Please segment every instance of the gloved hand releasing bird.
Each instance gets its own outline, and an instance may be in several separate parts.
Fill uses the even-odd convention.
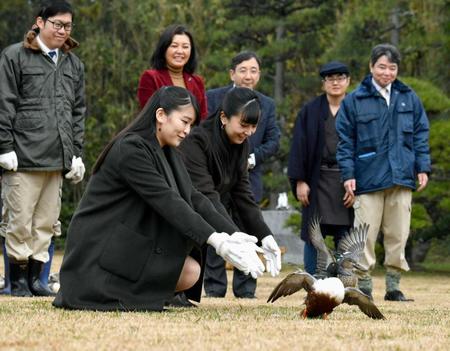
[[[281,252],[279,247],[272,235],[269,235],[262,239],[262,244],[263,254],[266,261],[266,271],[274,277],[279,275],[281,268]]]
[[[264,266],[257,254],[258,252],[263,253],[263,250],[256,245],[257,238],[241,232],[236,232],[229,236],[227,233],[219,233],[215,232],[208,238],[207,243],[214,247],[218,255],[238,269],[246,274],[250,274],[255,279],[263,275],[264,270]]]

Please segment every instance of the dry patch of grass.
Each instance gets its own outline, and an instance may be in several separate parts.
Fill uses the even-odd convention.
[[[300,292],[271,304],[265,302],[273,287],[293,269],[284,271],[279,278],[263,277],[258,282],[257,299],[251,300],[234,299],[230,289],[226,299],[204,298],[197,309],[174,309],[161,313],[128,313],[116,312],[108,313],[58,310],[52,307],[50,298],[22,298],[0,297],[0,350],[205,350],[397,350],[446,350],[450,348],[449,334],[450,316],[450,275],[407,274],[402,281],[402,288],[407,296],[415,298],[415,302],[399,303],[383,301],[384,283],[382,276],[375,277],[375,300],[387,321],[375,321],[368,318],[354,306],[343,305],[338,307],[327,320],[302,320],[299,316],[304,293]]]

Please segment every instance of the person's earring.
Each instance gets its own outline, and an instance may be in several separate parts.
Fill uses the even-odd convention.
[[[225,124],[223,123],[221,123],[221,129],[224,130],[225,126]]]
[[[161,132],[161,128],[159,126],[158,131]]]

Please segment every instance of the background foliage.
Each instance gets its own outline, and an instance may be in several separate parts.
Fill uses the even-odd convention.
[[[368,73],[368,57],[372,46],[381,42],[391,42],[399,47],[403,55],[400,78],[413,87],[423,101],[431,122],[431,145],[433,164],[433,175],[430,186],[425,192],[415,195],[412,226],[416,241],[427,242],[431,237],[448,235],[450,224],[450,171],[449,72],[448,68],[450,44],[449,25],[449,8],[447,0],[376,0],[368,2],[361,0],[72,0],[76,12],[74,36],[81,44],[76,53],[85,62],[88,111],[86,122],[85,165],[90,169],[100,151],[110,138],[133,118],[137,111],[136,90],[140,74],[149,66],[148,61],[160,32],[168,25],[174,23],[185,23],[194,35],[200,58],[198,73],[204,77],[208,89],[229,83],[228,64],[232,56],[244,49],[255,50],[263,59],[260,91],[276,99],[278,120],[283,132],[281,151],[266,166],[266,199],[262,205],[272,206],[277,193],[289,190],[286,174],[287,157],[291,131],[297,112],[306,101],[320,93],[319,66],[328,60],[337,59],[350,65],[354,86]],[[39,1],[34,0],[1,0],[0,5],[0,49],[20,40],[31,26]],[[64,185],[62,220],[65,231],[89,177],[81,185],[74,187],[68,184]]]

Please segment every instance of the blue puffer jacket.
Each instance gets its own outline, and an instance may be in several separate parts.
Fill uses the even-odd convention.
[[[358,194],[382,190],[397,185],[415,189],[416,173],[428,173],[431,169],[428,141],[429,137],[429,123],[423,107],[415,92],[397,79],[393,82],[389,109],[384,99],[372,84],[372,76],[368,75],[358,87],[343,100],[336,121],[336,126],[340,141],[337,150],[337,159],[343,180],[356,179],[356,193]]]

